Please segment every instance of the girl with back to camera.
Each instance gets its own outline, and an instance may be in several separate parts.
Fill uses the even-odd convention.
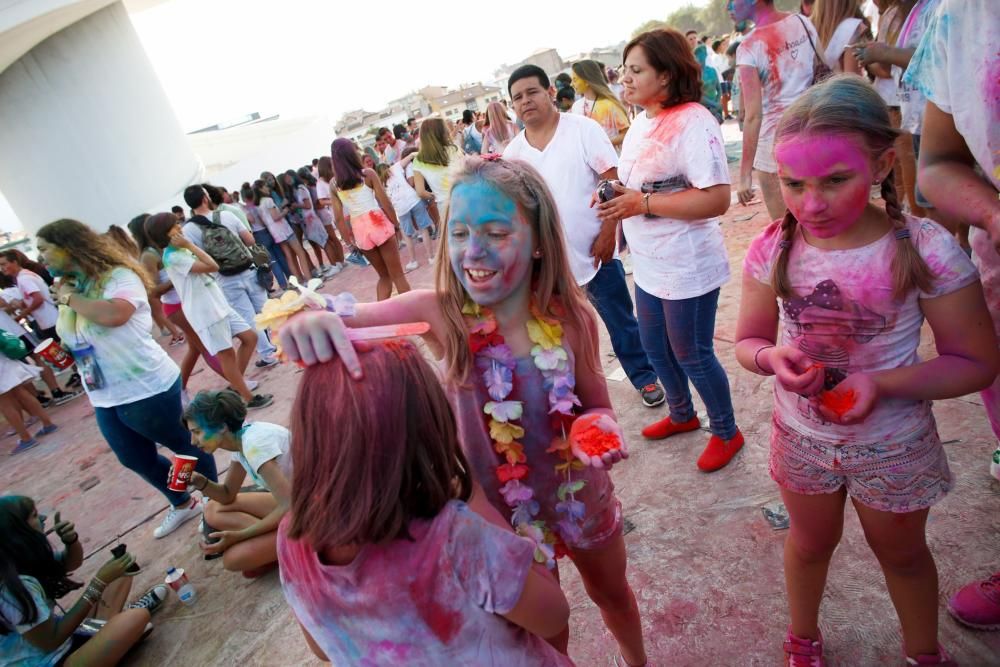
[[[292,457],[311,464],[296,470],[290,512],[278,530],[278,553],[283,590],[315,655],[337,664],[473,665],[477,664],[557,666],[572,662],[544,640],[564,631],[570,610],[555,579],[533,560],[534,544],[516,535],[473,485],[470,467],[459,446],[454,417],[436,376],[412,342],[392,341],[368,347],[362,355],[366,374],[362,382],[352,382],[346,361],[338,359],[306,369],[292,413]],[[318,498],[329,511],[315,512]]]
[[[451,180],[449,165],[463,154],[459,148],[450,137],[445,121],[440,118],[428,118],[420,125],[420,143],[417,155],[412,164],[413,169],[414,187],[420,197],[429,203],[436,203],[437,217],[434,223],[439,226],[447,219],[447,205],[449,197]],[[434,218],[434,209],[432,208],[432,218]]]
[[[442,231],[435,289],[412,292],[383,303],[358,303],[352,316],[313,312],[295,316],[286,326],[281,337],[288,357],[306,364],[329,361],[337,353],[356,378],[364,374],[344,329],[426,320],[431,327],[423,339],[441,363],[448,392],[458,421],[459,437],[476,483],[482,486],[486,499],[520,534],[535,541],[535,557],[555,568],[555,557],[569,554],[628,665],[642,665],[646,662],[638,605],[626,578],[626,557],[621,510],[607,468],[627,455],[600,369],[596,315],[571,276],[554,200],[536,171],[522,162],[466,157],[456,166],[447,227]],[[567,629],[551,640],[561,651],[567,650]],[[603,445],[593,449],[594,437]]]
[[[338,227],[346,229],[344,206],[349,210],[351,239],[347,241],[361,250],[378,274],[377,291],[378,301],[391,297],[393,287],[401,294],[411,289],[404,275],[395,236],[399,226],[395,211],[378,176],[373,169],[363,167],[352,141],[343,138],[333,141],[331,148],[331,155],[337,188],[337,198],[330,198]]]
[[[500,102],[491,102],[487,107],[488,128],[483,132],[482,155],[493,153],[502,154],[507,145],[519,132],[517,125],[510,120],[504,107]]]
[[[901,213],[891,175],[897,131],[891,126],[887,108],[873,88],[856,75],[841,75],[810,89],[784,112],[777,128],[775,154],[783,194],[790,210],[755,238],[746,256],[737,337],[737,358],[745,368],[759,374],[776,376],[770,459],[770,474],[778,484],[792,524],[783,555],[791,622],[784,645],[787,665],[825,665],[818,616],[830,560],[841,536],[845,503],[850,496],[867,540],[879,562],[900,621],[907,664],[955,664],[937,642],[938,574],[924,535],[929,509],[951,489],[952,479],[931,410],[931,400],[961,396],[989,385],[997,374],[997,344],[974,267],[951,235],[936,223]],[[933,331],[938,357],[921,362],[916,353],[925,317]],[[886,210],[868,202],[871,185],[880,184]]]
[[[583,96],[573,107],[574,112],[587,116],[598,122],[608,135],[616,150],[620,151],[622,143],[630,124],[627,111],[622,103],[610,88],[607,82],[603,64],[592,60],[583,60],[572,65],[572,87]]]

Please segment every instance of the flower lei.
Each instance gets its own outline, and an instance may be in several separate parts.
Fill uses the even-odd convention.
[[[555,471],[564,478],[557,490],[556,512],[561,516],[554,529],[536,517],[541,507],[526,479],[531,471],[522,444],[517,440],[525,435],[524,427],[516,423],[523,415],[523,401],[506,400],[512,394],[516,364],[513,353],[498,331],[496,319],[489,309],[467,300],[462,311],[469,329],[469,345],[490,398],[483,407],[494,449],[504,460],[496,469],[501,495],[512,510],[511,523],[517,533],[535,542],[535,560],[552,568],[556,559],[567,553],[565,543],[575,543],[582,534],[581,524],[587,508],[575,496],[587,483],[582,479],[573,479],[572,473],[585,466],[573,455],[568,435],[581,403],[574,391],[575,380],[567,352],[562,344],[563,331],[559,320],[544,315],[532,304],[532,319],[527,322],[528,337],[534,344],[530,353],[543,378],[543,387],[548,394],[549,412],[556,435],[546,453],[556,454]]]

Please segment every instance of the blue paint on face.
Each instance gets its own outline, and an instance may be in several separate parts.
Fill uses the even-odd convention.
[[[755,11],[756,0],[729,0],[727,7],[727,11],[734,22],[739,22],[749,20],[753,18]]]
[[[453,272],[474,302],[486,306],[494,306],[502,302],[530,279],[534,244],[532,229],[524,220],[514,201],[490,183],[480,179],[455,186],[452,190],[448,224],[448,253]]]
[[[204,423],[203,420],[196,418],[193,422],[188,424],[188,427],[192,437],[192,443],[201,450],[212,454],[222,443],[225,427],[213,424]]]

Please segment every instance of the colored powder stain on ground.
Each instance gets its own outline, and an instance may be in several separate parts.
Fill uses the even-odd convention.
[[[843,391],[832,390],[824,392],[820,395],[820,400],[821,404],[840,418],[855,406],[857,398],[855,390],[850,390]]]
[[[614,449],[620,449],[621,441],[616,434],[607,432],[595,425],[600,415],[588,415],[580,419],[586,421],[583,428],[574,434],[578,448],[589,456],[600,456]]]

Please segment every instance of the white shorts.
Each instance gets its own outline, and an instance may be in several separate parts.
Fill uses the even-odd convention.
[[[34,379],[40,376],[41,370],[39,367],[15,360],[10,359],[0,353],[0,394],[5,393],[26,382]]]
[[[755,170],[772,174],[777,174],[777,166],[774,157],[774,133],[766,137],[762,131],[760,138],[759,138],[753,166]]]
[[[209,354],[214,355],[219,352],[233,347],[233,337],[243,332],[251,329],[250,325],[243,320],[235,311],[231,311],[229,317],[215,323],[204,329],[195,331]]]

